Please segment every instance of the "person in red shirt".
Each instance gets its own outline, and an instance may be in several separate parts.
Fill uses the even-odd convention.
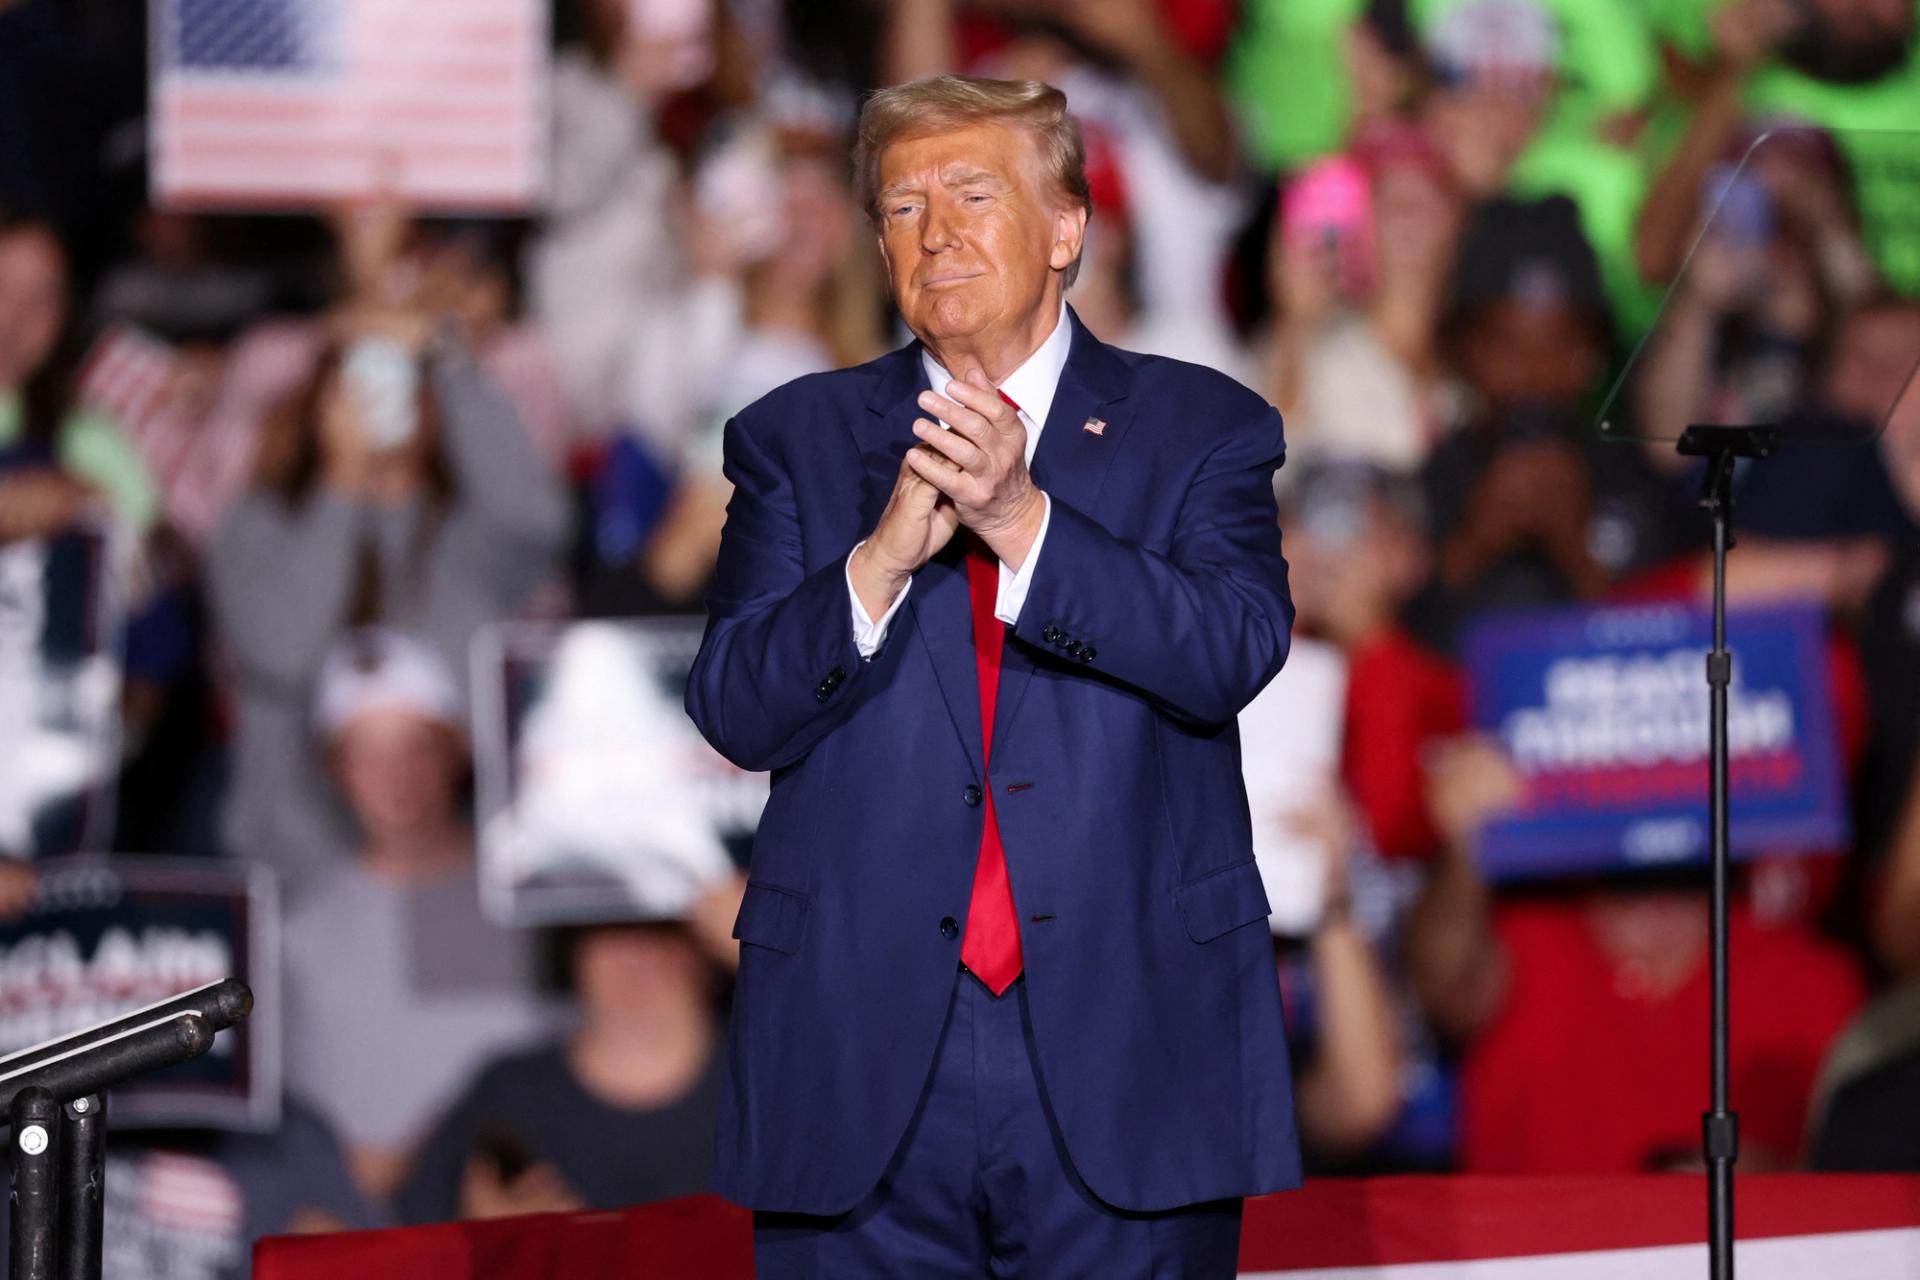
[[[1438,843],[1423,794],[1422,755],[1431,745],[1461,733],[1467,723],[1464,684],[1456,665],[1418,643],[1399,621],[1401,610],[1427,577],[1428,562],[1416,483],[1368,463],[1326,463],[1307,470],[1288,492],[1286,524],[1298,633],[1329,641],[1341,649],[1350,664],[1340,775],[1378,851],[1387,858],[1425,858]]]
[[[1465,741],[1436,754],[1428,792],[1445,850],[1407,925],[1409,966],[1431,1019],[1464,1047],[1458,1167],[1467,1172],[1491,1174],[1627,1173],[1698,1165],[1700,1117],[1708,1098],[1709,925],[1697,871],[1568,887],[1497,902],[1473,861],[1476,832],[1518,794],[1512,771],[1496,750]],[[1731,921],[1731,1092],[1741,1123],[1743,1169],[1787,1168],[1800,1160],[1808,1097],[1827,1047],[1864,998],[1862,979],[1847,954],[1798,928],[1761,924],[1746,905],[1735,905]]]

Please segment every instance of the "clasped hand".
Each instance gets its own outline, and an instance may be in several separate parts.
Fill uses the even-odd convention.
[[[945,395],[931,390],[921,393],[917,404],[929,416],[916,419],[912,430],[921,443],[906,453],[893,493],[871,537],[856,553],[853,564],[855,585],[870,616],[878,616],[914,572],[940,550],[962,524],[976,532],[999,559],[1017,570],[1030,551],[1044,515],[1044,499],[1032,481],[1025,459],[1026,434],[1017,412],[977,370],[948,384]]]

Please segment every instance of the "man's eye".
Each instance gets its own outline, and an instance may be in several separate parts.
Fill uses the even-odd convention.
[[[992,198],[986,194],[978,193],[974,193],[963,197],[964,201],[969,204],[977,206],[989,202]]]
[[[890,211],[891,216],[898,217],[910,215],[918,207],[912,204],[900,204],[893,207]]]

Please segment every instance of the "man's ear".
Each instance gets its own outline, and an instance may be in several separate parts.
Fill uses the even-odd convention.
[[[1088,216],[1088,208],[1075,204],[1066,204],[1055,216],[1055,238],[1050,252],[1049,265],[1056,270],[1064,270],[1081,255]]]

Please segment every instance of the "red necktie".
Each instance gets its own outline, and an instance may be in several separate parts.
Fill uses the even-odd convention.
[[[962,963],[997,996],[1003,994],[1023,969],[1022,947],[1012,893],[990,785],[984,786],[984,828],[971,895],[961,957]],[[967,564],[981,713],[983,752],[983,781],[987,780],[1005,629],[995,613],[999,581],[999,561],[978,537],[969,533]],[[1009,405],[1015,402],[1001,393]]]

